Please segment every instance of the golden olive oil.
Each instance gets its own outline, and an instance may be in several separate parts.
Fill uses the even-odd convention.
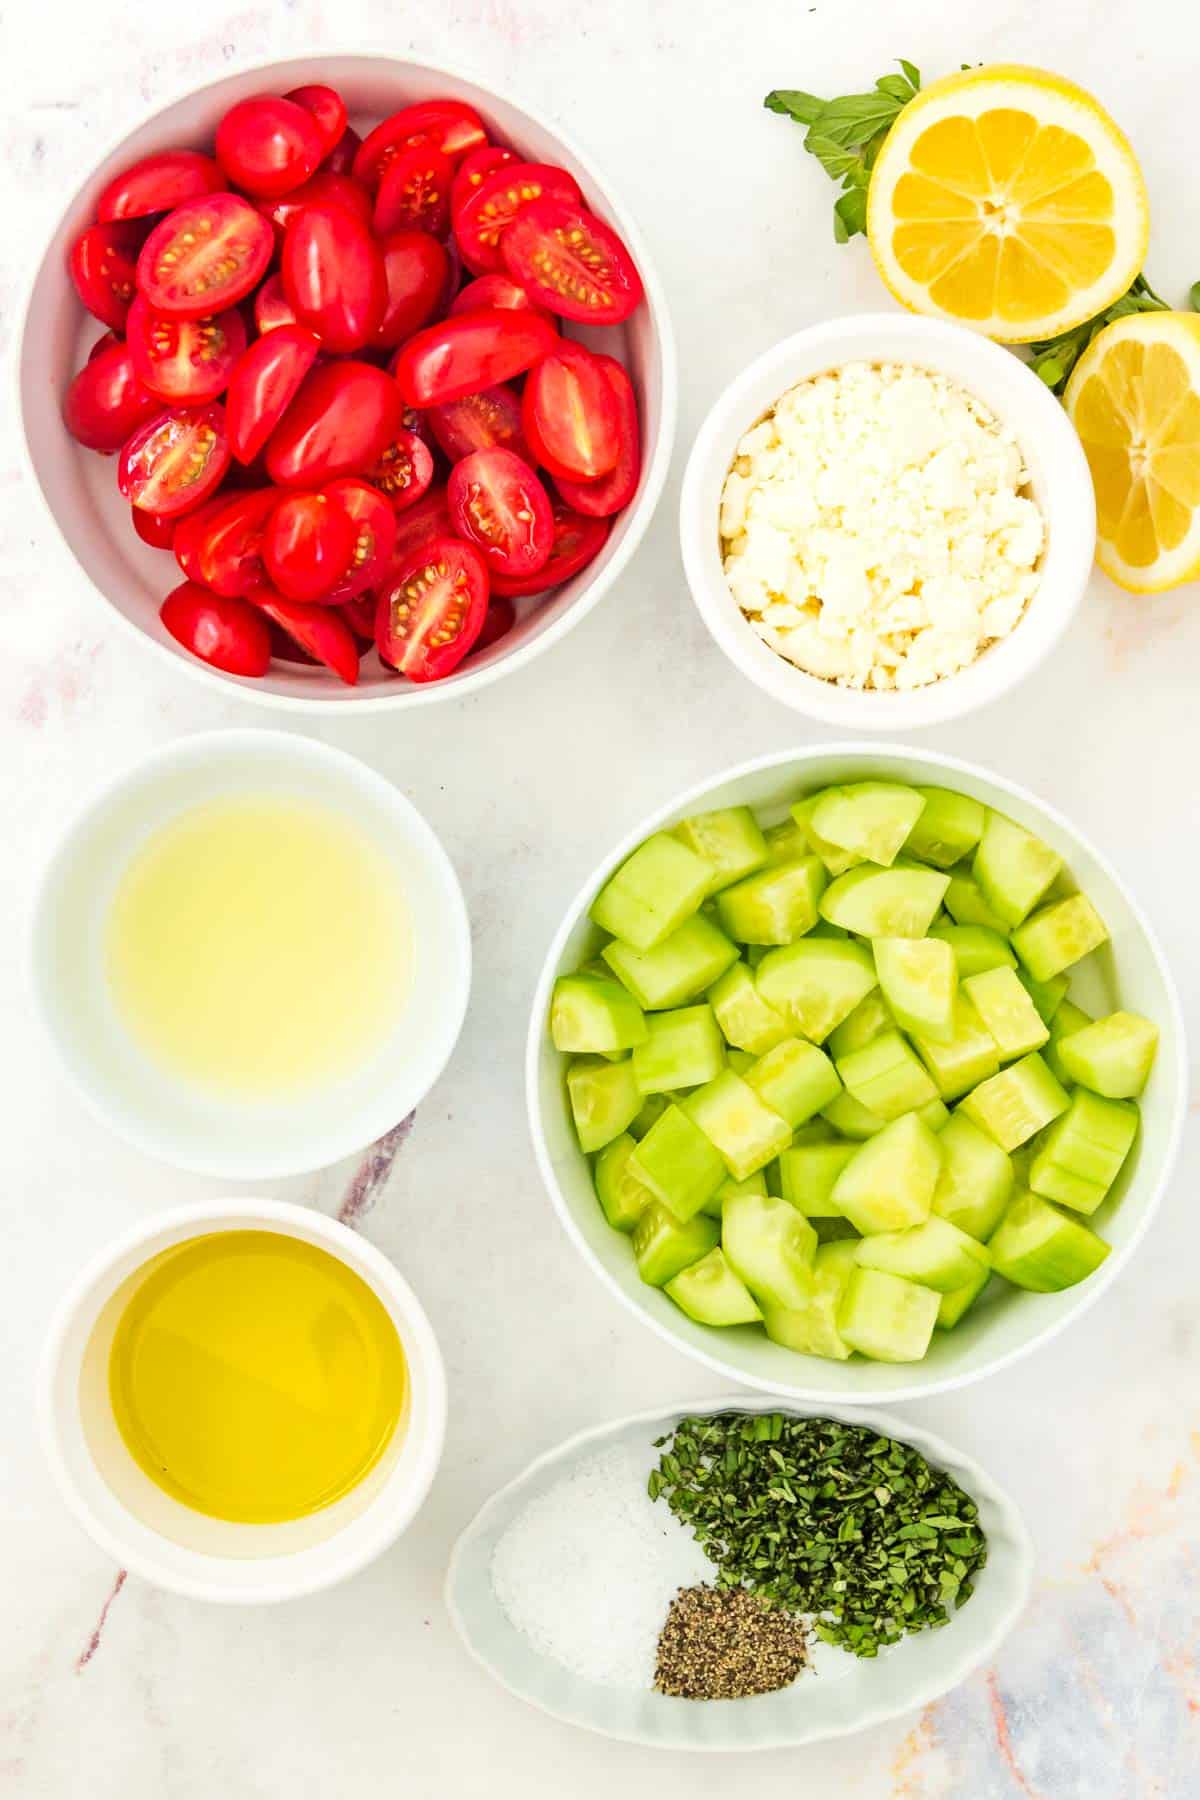
[[[147,1056],[177,1078],[225,1096],[252,1101],[287,1098],[350,1075],[380,1048],[393,1024],[409,978],[410,942],[407,912],[395,862],[381,846],[330,808],[297,797],[262,795],[209,802],[188,810],[152,834],[131,861],[118,885],[108,919],[107,972],[117,1014]]]
[[[113,1413],[128,1450],[148,1477],[180,1503],[226,1521],[275,1524],[310,1514],[348,1494],[382,1457],[403,1413],[407,1386],[406,1362],[396,1329],[382,1302],[356,1273],[332,1254],[304,1241],[269,1231],[236,1230],[195,1237],[150,1262],[118,1321],[110,1353],[109,1382]]]

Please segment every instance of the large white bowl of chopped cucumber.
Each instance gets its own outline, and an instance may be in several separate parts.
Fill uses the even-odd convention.
[[[1126,884],[1076,829],[1033,794],[982,768],[932,752],[847,744],[779,753],[742,764],[690,789],[642,823],[599,867],[567,911],[539,980],[528,1037],[527,1086],[532,1135],[544,1178],[568,1234],[598,1275],[643,1321],[697,1360],[752,1386],[810,1401],[886,1402],[944,1391],[993,1373],[1048,1340],[1096,1301],[1131,1257],[1166,1190],[1186,1111],[1186,1048],[1177,991],[1152,928]]]

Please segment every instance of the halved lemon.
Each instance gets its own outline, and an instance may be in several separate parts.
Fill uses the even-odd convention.
[[[960,321],[1004,342],[1026,342],[1055,335],[1103,311],[1125,292],[1142,267],[1150,225],[1144,181],[1129,142],[1100,105],[1085,91],[1054,74],[1016,66],[995,66],[952,75],[926,87],[901,113],[881,148],[870,182],[866,232],[881,275],[894,296],[912,310]]]
[[[1174,312],[1155,312],[1122,317],[1100,332],[1074,368],[1064,396],[1065,407],[1080,436],[1092,473],[1097,499],[1099,563],[1114,580],[1130,591],[1152,593],[1200,577],[1200,315]]]

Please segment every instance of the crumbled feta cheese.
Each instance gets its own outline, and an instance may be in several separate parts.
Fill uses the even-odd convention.
[[[1045,531],[1019,445],[969,392],[940,374],[910,366],[851,363],[793,386],[740,441],[723,491],[720,520],[725,570],[733,598],[773,650],[813,675],[852,687],[906,690],[929,683],[972,663],[990,643],[1014,630],[1038,585]]]

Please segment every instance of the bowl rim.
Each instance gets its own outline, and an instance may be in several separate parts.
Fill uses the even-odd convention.
[[[57,1069],[94,1118],[117,1137],[159,1163],[189,1173],[227,1181],[286,1179],[315,1172],[365,1149],[419,1106],[443,1075],[458,1044],[468,1008],[473,978],[470,918],[458,873],[438,834],[404,791],[369,763],[310,734],[263,725],[212,729],[178,736],[133,759],[94,788],[60,826],[38,872],[25,920],[24,957],[27,990],[43,1033],[53,1050]],[[169,773],[173,765],[253,753],[258,749],[284,753],[295,766],[321,762],[345,780],[376,795],[384,806],[406,821],[415,854],[430,867],[444,893],[454,945],[452,979],[457,985],[446,1011],[446,1045],[417,1096],[397,1118],[395,1105],[382,1096],[364,1137],[359,1130],[328,1135],[328,1155],[316,1163],[287,1149],[287,1133],[279,1133],[280,1150],[275,1156],[195,1155],[166,1150],[150,1132],[117,1124],[106,1105],[64,1052],[62,1036],[46,997],[40,971],[39,938],[47,913],[49,891],[82,831],[106,812],[128,787],[154,771]]]
[[[691,597],[713,640],[737,670],[778,703],[839,730],[890,733],[921,729],[968,715],[1010,693],[1054,651],[1082,603],[1094,563],[1096,523],[1094,491],[1081,444],[1062,407],[1027,365],[1006,348],[957,323],[906,313],[871,310],[818,320],[768,347],[742,368],[711,402],[690,449],[681,485],[677,522],[681,556]],[[918,688],[884,694],[839,686],[795,666],[759,638],[745,643],[740,609],[722,577],[719,593],[706,560],[706,533],[716,534],[716,519],[707,520],[704,493],[710,464],[737,443],[732,421],[748,396],[768,375],[779,382],[776,397],[805,376],[787,373],[798,357],[827,344],[835,361],[871,360],[863,341],[877,335],[904,339],[918,365],[922,349],[936,368],[939,348],[955,350],[1017,386],[1026,396],[1025,411],[1040,414],[1037,431],[1053,441],[1046,459],[1061,511],[1046,520],[1062,550],[1060,580],[1049,593],[1037,633],[1022,639],[1016,630],[994,647],[1004,655],[998,666],[989,651],[962,670]],[[772,659],[768,666],[755,652],[758,646]],[[968,378],[952,377],[969,390]]]
[[[448,1395],[444,1361],[429,1315],[399,1268],[365,1236],[315,1208],[250,1196],[187,1204],[145,1217],[101,1246],[74,1277],[54,1308],[37,1367],[34,1402],[38,1437],[59,1494],[85,1533],[123,1568],[160,1589],[218,1605],[274,1604],[322,1591],[355,1574],[381,1554],[403,1533],[425,1502],[440,1465],[446,1434]],[[153,1558],[122,1542],[93,1511],[71,1475],[64,1451],[54,1389],[68,1334],[91,1290],[122,1258],[165,1233],[195,1225],[194,1235],[248,1216],[287,1235],[310,1235],[391,1301],[403,1320],[401,1340],[410,1369],[414,1353],[419,1357],[425,1384],[429,1423],[401,1503],[382,1509],[373,1531],[361,1530],[362,1545],[350,1554],[306,1576],[267,1582],[253,1592],[232,1590],[196,1576],[165,1574]],[[261,1560],[280,1569],[332,1546],[365,1524],[388,1490],[384,1487],[373,1506],[319,1546]]]
[[[1178,1049],[1178,1070],[1170,1103],[1170,1121],[1159,1178],[1129,1239],[1075,1290],[1075,1302],[1011,1349],[993,1356],[976,1369],[882,1390],[865,1385],[849,1405],[888,1406],[956,1391],[993,1376],[1047,1345],[1094,1306],[1131,1262],[1163,1200],[1176,1165],[1188,1108],[1188,1049],[1180,995],[1157,934],[1136,896],[1105,855],[1052,804],[993,770],[945,752],[866,739],[818,742],[747,759],[696,781],[651,812],[614,847],[577,890],[553,936],[535,988],[526,1043],[525,1078],[527,1116],[536,1162],[560,1224],[587,1265],[629,1313],[680,1353],[731,1380],[783,1399],[817,1405],[847,1404],[845,1399],[811,1383],[781,1386],[680,1338],[672,1327],[647,1313],[599,1260],[578,1227],[556,1177],[541,1120],[539,1073],[551,993],[566,943],[604,879],[647,837],[671,818],[702,800],[711,790],[768,770],[791,767],[801,776],[805,764],[844,757],[849,764],[902,760],[920,761],[945,775],[961,775],[993,785],[1035,814],[1040,813],[1087,854],[1122,895],[1149,950],[1163,984],[1169,1018],[1160,1027],[1170,1031]]]
[[[575,139],[519,95],[497,89],[484,73],[461,63],[398,55],[376,43],[326,47],[318,54],[242,59],[200,83],[184,84],[140,114],[96,153],[89,153],[62,187],[70,189],[66,202],[56,204],[17,300],[11,394],[17,423],[18,459],[27,484],[33,490],[57,551],[129,634],[161,661],[219,694],[292,715],[358,716],[472,697],[505,675],[528,665],[589,614],[627,569],[656,513],[667,479],[678,426],[678,354],[666,291],[639,225]],[[412,683],[384,694],[339,694],[331,709],[327,690],[309,695],[276,693],[175,652],[152,637],[110,600],[69,546],[38,477],[25,424],[23,375],[36,286],[66,212],[94,180],[97,169],[119,152],[127,140],[184,103],[234,79],[261,74],[292,64],[324,64],[340,59],[382,63],[474,86],[514,107],[549,134],[582,169],[609,209],[632,253],[642,279],[650,324],[660,363],[661,422],[654,446],[644,465],[644,486],[626,510],[630,524],[607,566],[538,637],[454,682]]]
[[[603,1736],[656,1749],[719,1753],[794,1748],[853,1735],[937,1700],[992,1656],[1019,1619],[1030,1599],[1036,1548],[1023,1514],[1012,1496],[971,1456],[939,1435],[883,1409],[832,1402],[792,1400],[775,1395],[735,1393],[680,1404],[655,1406],[578,1430],[536,1456],[483,1502],[453,1544],[442,1590],[447,1613],[467,1652],[498,1684],[523,1702],[561,1721]],[[998,1624],[962,1655],[949,1678],[934,1676],[899,1706],[882,1703],[846,1725],[806,1732],[773,1734],[756,1743],[701,1743],[682,1733],[653,1741],[638,1733],[606,1728],[565,1708],[554,1705],[509,1677],[472,1639],[456,1597],[462,1561],[469,1547],[487,1528],[508,1499],[549,1466],[569,1461],[588,1445],[604,1441],[638,1425],[665,1426],[668,1420],[727,1411],[756,1412],[783,1411],[801,1417],[825,1417],[870,1428],[913,1445],[929,1462],[951,1474],[975,1499],[986,1498],[1002,1515],[1015,1552],[1016,1594]],[[956,1611],[945,1630],[952,1631],[960,1616]]]

